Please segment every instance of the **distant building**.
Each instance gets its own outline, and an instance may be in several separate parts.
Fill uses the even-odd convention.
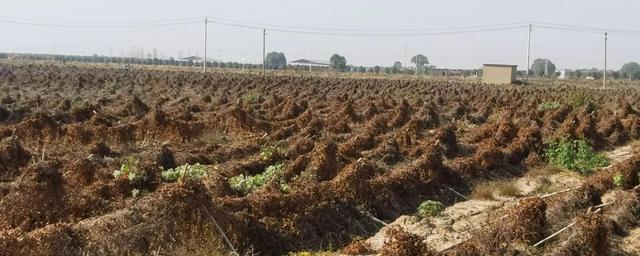
[[[427,72],[432,76],[442,76],[446,77],[449,76],[465,76],[465,75],[467,71],[458,69],[452,69],[434,68],[430,68]]]
[[[291,62],[288,64],[295,65],[309,66],[318,67],[329,67],[330,65],[330,63],[326,61],[317,60],[309,59],[300,59]]]
[[[517,65],[490,64],[484,64],[483,71],[482,79],[483,83],[490,84],[512,84],[516,79],[517,69]]]
[[[183,61],[193,61],[195,63],[202,63],[202,58],[200,57],[194,56],[191,56],[180,59]],[[207,58],[207,61],[210,62],[218,62],[218,60],[210,58]]]

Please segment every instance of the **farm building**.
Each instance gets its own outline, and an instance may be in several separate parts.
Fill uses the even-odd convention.
[[[330,65],[329,62],[319,60],[307,59],[298,59],[300,60],[296,60],[289,63],[292,65],[301,65],[306,66],[323,67],[327,67]]]
[[[483,74],[482,79],[483,83],[492,84],[509,84],[513,83],[516,79],[517,69],[517,65],[490,64],[484,64],[483,70]]]
[[[194,56],[191,56],[180,59],[183,61],[193,61],[195,63],[202,63],[202,58],[200,57]],[[211,58],[207,58],[207,61],[210,62],[218,62],[218,60]]]
[[[443,77],[452,76],[465,76],[466,73],[465,70],[453,69],[445,69],[439,68],[441,69],[435,68],[433,68],[428,70],[429,75],[434,76],[445,76]]]

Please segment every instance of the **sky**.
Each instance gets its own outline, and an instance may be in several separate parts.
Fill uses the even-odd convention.
[[[527,63],[527,23],[532,21],[635,31],[640,8],[640,0],[549,0],[527,1],[469,0],[443,1],[313,0],[184,0],[180,1],[150,0],[25,0],[15,1],[3,1],[0,11],[0,20],[23,20],[51,24],[71,22],[82,25],[121,24],[116,22],[129,22],[209,18],[239,20],[244,22],[267,24],[266,51],[284,52],[289,61],[302,58],[327,60],[335,53],[345,56],[349,64],[369,66],[391,66],[396,60],[409,65],[410,56],[422,53],[429,58],[431,64],[443,68],[478,68],[485,63],[516,64],[522,69]],[[124,56],[130,56],[132,51],[143,52],[166,58],[194,55],[203,56],[204,21],[186,24],[152,27],[86,28],[37,26],[0,22],[0,52],[20,52]],[[537,58],[549,58],[559,68],[602,68],[604,64],[604,35],[554,30],[534,27],[531,37],[531,62]],[[262,56],[262,31],[258,29],[235,27],[211,22],[208,26],[208,56],[226,61],[260,63]],[[315,35],[269,31],[272,25],[356,30],[386,30],[435,29],[491,25],[522,22],[523,27],[499,31],[488,31],[465,34],[390,36],[375,32],[375,36]],[[608,68],[618,69],[627,61],[640,61],[640,34],[634,37],[611,34],[608,41]]]

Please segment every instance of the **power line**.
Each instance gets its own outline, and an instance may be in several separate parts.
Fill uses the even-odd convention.
[[[221,25],[249,29],[262,30],[266,29],[270,31],[286,33],[314,35],[337,36],[368,37],[396,37],[419,36],[449,35],[499,31],[519,29],[527,27],[530,23],[517,22],[471,26],[435,28],[377,29],[361,29],[339,28],[294,26],[252,22],[233,19],[211,18],[209,22]],[[188,18],[156,20],[121,21],[60,21],[30,20],[0,17],[0,23],[4,23],[35,26],[69,28],[138,28],[172,26],[201,23],[202,18]],[[562,24],[536,21],[531,23],[535,28],[593,34],[600,34],[607,32],[611,35],[634,37],[640,37],[640,30],[627,30]]]
[[[354,33],[332,32],[324,32],[300,30],[284,29],[269,27],[262,27],[251,25],[246,25],[226,22],[222,22],[218,20],[212,20],[211,23],[229,26],[249,29],[262,30],[266,29],[270,31],[288,33],[299,34],[316,35],[339,36],[368,37],[394,37],[417,36],[442,35],[465,34],[472,33],[510,30],[527,27],[523,25],[518,25],[490,28],[484,28],[460,30],[442,31],[437,31],[414,33]]]
[[[134,24],[108,25],[84,25],[80,23],[73,24],[55,23],[48,23],[32,21],[15,20],[0,18],[0,23],[5,23],[14,24],[35,26],[46,27],[71,28],[96,28],[94,29],[103,28],[135,28],[156,27],[171,26],[189,24],[199,23],[202,21],[194,20],[188,20],[176,22],[163,22],[144,24]],[[67,23],[72,23],[71,21]]]
[[[244,25],[248,27],[255,27],[276,29],[280,28],[290,30],[319,31],[344,32],[422,32],[429,31],[433,32],[438,31],[459,30],[463,30],[485,28],[492,28],[519,25],[524,25],[524,22],[516,22],[497,24],[480,25],[474,26],[455,27],[433,28],[420,28],[398,29],[351,29],[339,28],[317,27],[294,26],[252,22],[244,21],[234,19],[214,18],[211,20],[216,20],[222,23],[231,23],[240,25]]]
[[[26,19],[13,18],[7,17],[0,17],[0,19],[16,21],[25,22],[39,23],[58,24],[92,24],[96,25],[123,24],[135,24],[156,23],[160,23],[181,22],[188,21],[201,20],[202,18],[193,17],[185,18],[158,19],[156,20],[104,20],[100,21],[92,20],[94,21],[86,20],[76,20],[72,21],[54,20]]]

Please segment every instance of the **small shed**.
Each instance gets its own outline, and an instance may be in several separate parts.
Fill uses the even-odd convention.
[[[493,64],[484,64],[483,71],[482,82],[488,84],[512,84],[516,79],[517,69],[517,65]]]

